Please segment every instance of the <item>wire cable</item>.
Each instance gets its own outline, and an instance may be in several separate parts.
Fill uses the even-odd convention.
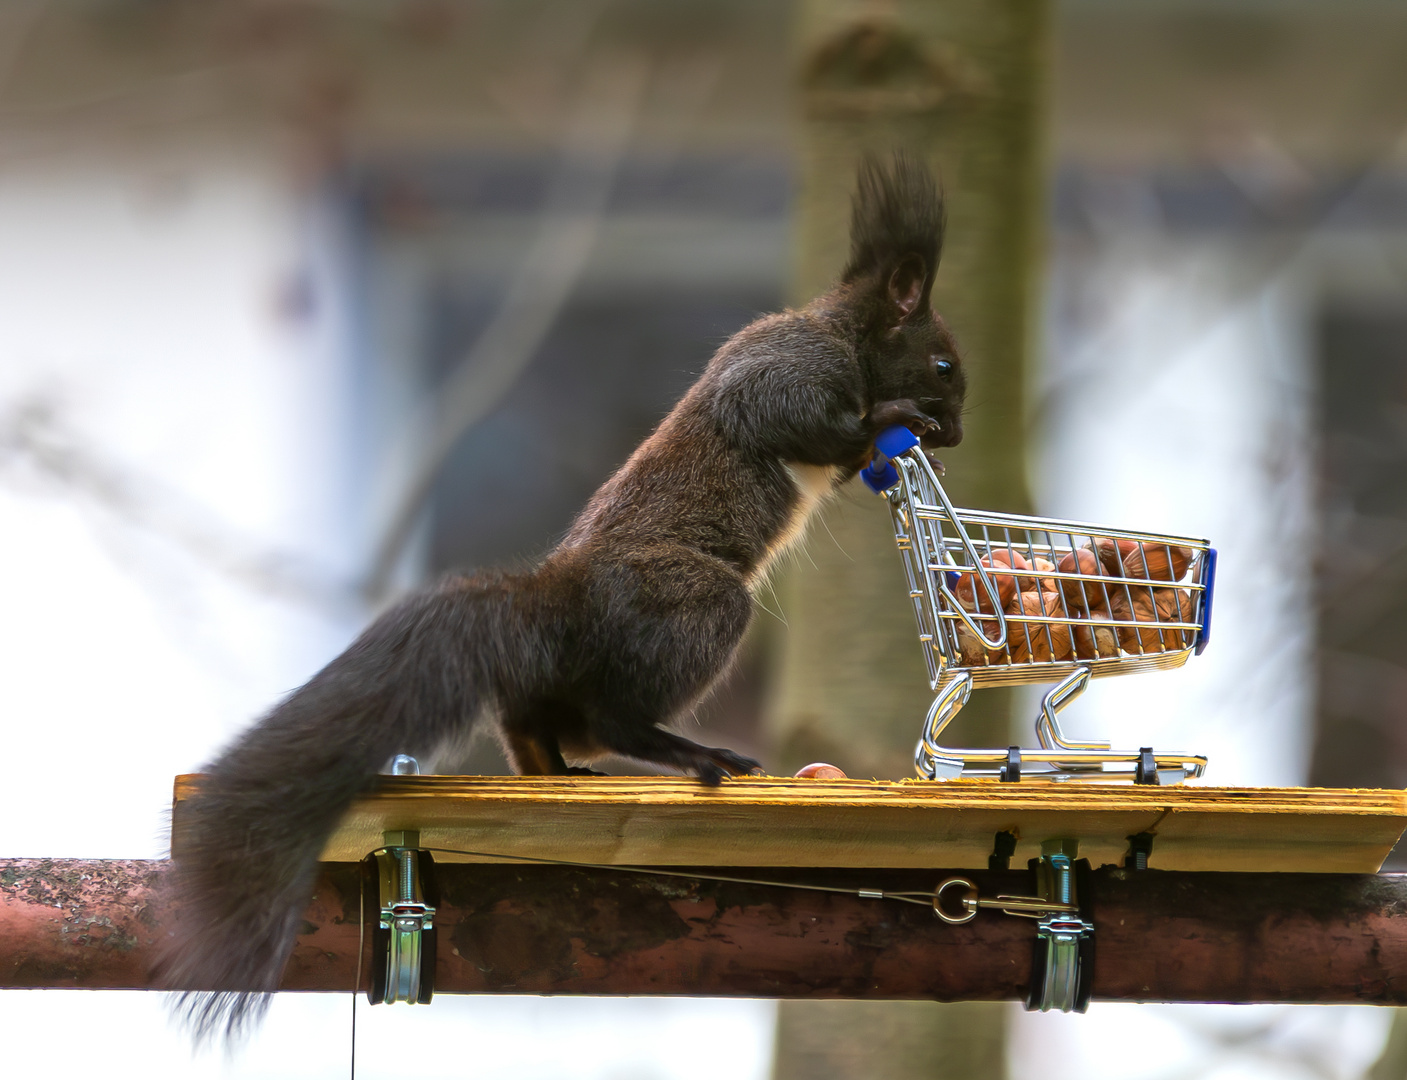
[[[833,886],[801,882],[788,882],[686,871],[676,871],[652,867],[595,863],[427,846],[417,849],[436,853],[468,856],[489,861],[511,861],[539,865],[552,865],[583,869],[601,870],[737,884],[741,884],[858,896],[863,899],[888,899],[931,907],[936,899],[936,891],[890,891],[852,887]],[[369,852],[369,857],[389,849],[384,845]]]
[[[365,896],[366,886],[359,871],[358,880],[359,908],[359,925],[357,960],[355,981],[352,990],[351,1040],[350,1053],[350,1080],[356,1080],[356,1035],[357,999],[359,995],[365,942]]]

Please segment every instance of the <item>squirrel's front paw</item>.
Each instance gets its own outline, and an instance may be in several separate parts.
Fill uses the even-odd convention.
[[[870,412],[869,419],[877,430],[883,430],[896,425],[906,426],[914,435],[919,437],[940,431],[942,427],[940,422],[924,412],[910,399],[897,399],[877,404]]]
[[[706,750],[707,757],[696,765],[696,775],[701,782],[708,786],[717,786],[725,776],[765,775],[759,762],[726,749],[715,748]]]

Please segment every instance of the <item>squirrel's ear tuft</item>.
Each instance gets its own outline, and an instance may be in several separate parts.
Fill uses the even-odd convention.
[[[917,256],[905,256],[891,272],[888,282],[888,298],[900,319],[907,318],[926,303],[929,278],[926,267]]]
[[[944,208],[938,186],[928,168],[915,158],[899,150],[885,164],[868,155],[861,164],[852,203],[851,254],[841,279],[848,282],[870,275],[887,289],[887,296],[901,319],[927,308],[934,274],[940,257],[945,226]]]

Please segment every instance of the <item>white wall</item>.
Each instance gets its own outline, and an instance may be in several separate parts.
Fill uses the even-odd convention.
[[[9,165],[0,171],[0,660],[9,746],[0,794],[0,850],[10,856],[156,857],[164,851],[159,825],[174,773],[194,769],[229,735],[338,648],[353,624],[320,585],[346,571],[336,527],[341,377],[325,325],[335,308],[330,296],[311,315],[295,316],[288,296],[317,266],[303,225],[311,215],[268,162],[220,155],[161,160],[122,158]],[[279,553],[293,553],[303,565],[282,567]],[[295,595],[306,580],[317,597]]]

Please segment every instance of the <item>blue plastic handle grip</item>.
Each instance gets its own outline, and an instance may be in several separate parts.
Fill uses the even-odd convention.
[[[891,459],[908,450],[918,445],[920,441],[906,426],[896,425],[886,429],[878,435],[875,441],[876,448],[885,456]]]
[[[878,455],[874,461],[860,472],[861,479],[874,493],[881,494],[899,482],[898,472],[889,460],[919,444],[919,439],[901,424],[886,429],[876,437]]]
[[[899,479],[897,471],[893,465],[887,461],[880,463],[877,458],[874,463],[863,468],[860,472],[860,476],[865,485],[876,494],[882,494],[898,483]]]
[[[1209,643],[1216,571],[1217,549],[1209,548],[1206,555],[1207,563],[1203,577],[1205,588],[1203,599],[1203,611],[1202,624],[1195,645],[1195,654],[1200,655]]]

